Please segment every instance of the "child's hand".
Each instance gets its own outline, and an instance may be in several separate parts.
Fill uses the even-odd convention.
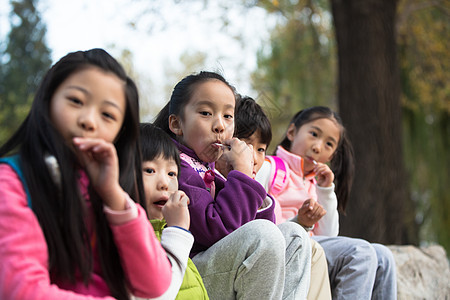
[[[313,171],[315,172],[318,185],[321,187],[330,187],[332,184],[334,180],[334,174],[328,165],[321,163],[317,163]]]
[[[316,223],[326,214],[326,210],[324,209],[322,205],[312,199],[309,199],[304,202],[302,206],[298,211],[298,223],[301,225],[309,227],[313,226]]]
[[[236,170],[241,172],[249,176],[249,177],[253,177],[254,157],[253,150],[253,146],[247,144],[247,143],[236,138],[232,138],[234,139],[223,141],[231,147],[224,149],[223,158],[232,170]]]
[[[232,167],[227,161],[224,155],[222,155],[215,163],[215,169],[219,171],[226,179],[228,175],[228,174],[232,169],[233,171]]]
[[[190,221],[190,216],[188,208],[189,200],[188,196],[182,191],[176,191],[171,194],[168,200],[165,204],[162,209],[163,216],[167,223],[167,226],[178,226],[183,228],[189,231]]]
[[[126,201],[123,194],[123,190],[119,184],[119,170],[118,159],[115,147],[112,143],[107,142],[102,139],[77,137],[72,140],[76,149],[76,154],[80,163],[87,173],[90,179],[90,183],[99,195],[105,204],[114,210],[121,210],[125,209]]]

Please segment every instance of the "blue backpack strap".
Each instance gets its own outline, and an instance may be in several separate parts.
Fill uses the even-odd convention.
[[[31,198],[28,189],[27,185],[20,166],[20,160],[19,155],[16,155],[12,156],[0,158],[0,163],[5,163],[9,165],[17,174],[22,183],[24,189],[27,195],[27,199],[28,205],[31,209],[32,207]]]
[[[271,164],[271,171],[272,177],[269,181],[269,193],[275,196],[281,192],[285,187],[287,183],[288,173],[288,169],[284,161],[280,158],[276,156],[266,156],[266,160],[268,160]]]

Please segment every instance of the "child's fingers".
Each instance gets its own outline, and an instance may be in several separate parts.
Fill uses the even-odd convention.
[[[308,215],[311,219],[315,219],[320,215],[321,207],[320,205],[316,205],[313,209]]]
[[[307,199],[304,203],[303,205],[305,205],[309,211],[312,211],[314,208],[317,202],[313,199]]]
[[[314,171],[317,175],[321,174],[326,171],[326,170],[330,168],[325,164],[321,163],[319,163],[315,166]]]
[[[318,207],[316,206],[314,206],[307,214],[308,217],[312,219],[316,214]]]
[[[74,144],[80,151],[84,153],[88,153],[88,156],[100,158],[114,154],[115,148],[111,143],[106,142],[102,139],[75,138],[73,140]]]
[[[180,206],[187,207],[190,202],[189,198],[183,191],[177,190],[179,191],[175,191],[168,200]]]
[[[322,208],[322,210],[320,212],[319,217],[321,218],[325,215],[327,211],[326,210]]]
[[[91,138],[76,137],[74,138],[73,139],[73,143],[80,149],[86,149],[91,148],[94,146],[102,143],[106,143],[103,139]]]
[[[315,221],[316,222],[320,220],[326,213],[326,211],[320,204],[318,208],[316,211],[315,211],[312,217]]]
[[[225,147],[225,152],[226,150],[231,151],[233,151],[237,153],[241,153],[241,152],[246,150],[248,147],[247,143],[238,139],[239,138],[233,138],[224,141],[225,144],[229,145],[229,147]]]
[[[186,207],[190,202],[190,200],[188,196],[186,195],[184,191],[179,190],[179,191],[181,198],[180,200],[184,202],[182,203],[186,203]]]
[[[315,167],[314,172],[317,177],[317,182],[319,186],[323,187],[327,187],[331,186],[331,185],[334,180],[334,174],[327,164],[320,163]]]
[[[251,177],[253,173],[254,161],[254,156],[252,148],[247,145],[247,143],[236,138],[232,138],[234,139],[224,141],[229,144],[231,149],[227,152],[225,149],[224,155],[227,161],[233,170],[239,171]]]
[[[299,216],[301,214],[306,214],[310,211],[311,211],[312,208],[310,204],[311,203],[311,199],[307,199],[309,200],[306,200],[300,208],[298,212]]]
[[[186,196],[188,195],[183,195],[180,200],[180,202],[181,206],[186,207],[189,205],[190,201],[189,197]]]

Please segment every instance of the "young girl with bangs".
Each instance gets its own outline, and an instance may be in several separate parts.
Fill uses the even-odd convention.
[[[221,75],[213,72],[202,72],[184,77],[175,87],[169,102],[158,115],[154,124],[162,128],[173,138],[180,152],[181,166],[179,177],[179,187],[191,199],[188,206],[192,222],[190,228],[195,240],[191,253],[191,257],[202,277],[207,291],[211,299],[305,299],[309,286],[311,245],[305,230],[296,224],[275,225],[272,200],[261,185],[253,179],[254,172],[253,151],[245,142],[233,137],[236,96],[234,89]],[[226,179],[214,173],[214,164],[220,157],[224,158],[232,169]]]
[[[59,60],[47,73],[37,91],[29,114],[18,130],[0,149],[0,299],[129,299],[131,294],[148,298],[157,297],[166,291],[171,281],[171,267],[164,251],[156,237],[146,216],[139,149],[139,109],[137,88],[118,62],[101,48],[70,53]]]
[[[345,211],[353,176],[353,151],[340,117],[327,107],[318,106],[302,110],[293,117],[283,140],[276,150],[276,156],[268,158],[257,175],[257,180],[262,183],[276,200],[277,206],[277,222],[294,221],[309,229],[312,236],[323,247],[327,259],[333,299],[396,299],[396,286],[395,263],[393,256],[388,248],[380,244],[370,243],[364,240],[339,236],[339,219],[338,210]]]

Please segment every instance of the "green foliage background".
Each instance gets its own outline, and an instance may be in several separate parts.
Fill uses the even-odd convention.
[[[450,130],[450,54],[448,50],[450,1],[400,0],[398,4],[397,27],[399,60],[401,69],[405,163],[408,169],[411,193],[417,209],[415,218],[421,229],[420,235],[423,242],[436,242],[442,244],[450,254],[450,198],[447,186],[449,179],[450,159],[448,154]],[[269,152],[281,137],[293,112],[308,106],[322,104],[336,109],[337,69],[337,59],[333,25],[329,1],[323,0],[265,0],[257,1],[243,0],[241,4],[249,9],[255,6],[263,7],[268,13],[279,15],[279,21],[271,34],[270,42],[257,53],[258,67],[252,74],[253,89],[261,94],[253,95],[266,108],[273,122],[275,140]],[[5,43],[0,43],[0,144],[3,144],[27,114],[38,83],[51,63],[50,52],[45,43],[46,27],[36,9],[37,0],[11,1],[13,9],[10,18],[11,30]],[[131,56],[132,52],[123,54],[125,60]]]
[[[45,43],[46,25],[42,21],[40,15],[36,8],[37,0],[24,0],[22,1],[11,1],[12,9],[9,19],[11,25],[11,29],[6,42],[1,44],[6,45],[5,49],[1,46],[0,59],[1,64],[0,75],[0,144],[3,144],[6,140],[18,127],[24,119],[30,108],[34,93],[42,77],[51,64],[50,52]]]
[[[398,31],[399,58],[401,68],[405,155],[406,163],[410,176],[410,186],[413,199],[416,203],[417,209],[416,221],[421,225],[420,237],[422,241],[439,242],[450,253],[450,217],[450,196],[448,187],[450,164],[450,158],[448,150],[450,145],[450,55],[448,49],[448,41],[450,29],[450,3],[446,1],[439,2],[435,5],[431,2],[401,1],[399,6]]]
[[[309,1],[300,1],[295,4],[287,3],[283,5],[268,1],[261,1],[261,5],[269,11],[275,13],[282,13],[284,20],[278,24],[272,33],[269,46],[262,49],[257,53],[258,61],[258,67],[253,74],[252,81],[254,89],[262,93],[264,100],[262,104],[269,113],[272,121],[275,139],[269,150],[274,149],[275,143],[279,142],[287,127],[289,121],[293,113],[305,107],[316,105],[327,105],[336,110],[336,91],[337,57],[331,15],[329,9],[328,2],[324,1],[313,2]]]
[[[398,55],[401,70],[405,163],[409,176],[410,189],[416,208],[415,220],[420,227],[420,238],[423,243],[436,242],[443,245],[450,254],[450,197],[447,186],[449,179],[450,159],[448,154],[450,131],[450,53],[448,49],[448,43],[450,24],[450,3],[443,1],[425,1],[403,0],[398,3],[397,29]],[[258,1],[258,5],[262,6],[269,12],[281,15],[283,19],[271,34],[270,47],[261,49],[258,55],[258,67],[253,74],[253,85],[256,90],[263,91],[260,103],[266,107],[271,114],[274,130],[275,142],[270,146],[269,153],[280,139],[293,112],[305,107],[322,104],[336,108],[336,75],[337,63],[333,27],[331,23],[329,1]]]

